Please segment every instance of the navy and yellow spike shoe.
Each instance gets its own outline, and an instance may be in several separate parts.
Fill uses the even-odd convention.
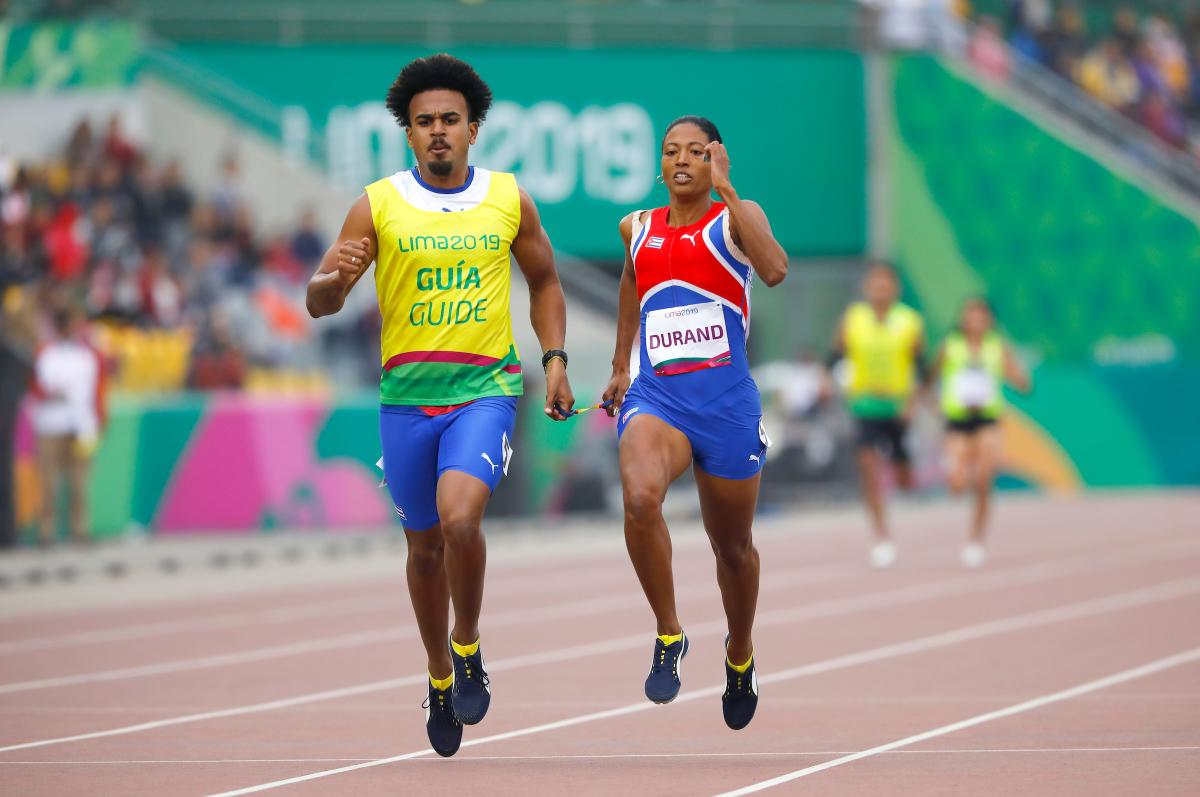
[[[758,704],[758,691],[753,654],[748,667],[740,672],[731,665],[727,655],[725,662],[726,680],[726,688],[722,696],[722,706],[724,719],[728,727],[734,730],[744,729],[753,718]]]
[[[459,749],[463,733],[463,725],[456,717],[452,707],[450,689],[438,690],[431,682],[428,686],[428,696],[422,707],[426,709],[426,720],[427,736],[434,751],[439,755],[445,757],[453,756]]]
[[[656,638],[651,669],[645,681],[645,693],[648,699],[655,703],[662,704],[669,703],[675,699],[681,688],[680,674],[682,661],[688,652],[689,644],[686,634],[682,634],[680,640],[666,645],[661,638]]]
[[[472,725],[479,723],[484,717],[489,709],[491,696],[490,681],[484,666],[482,650],[478,646],[473,654],[462,655],[455,650],[455,645],[451,641],[450,650],[454,673],[454,682],[451,690],[454,713],[463,724]]]

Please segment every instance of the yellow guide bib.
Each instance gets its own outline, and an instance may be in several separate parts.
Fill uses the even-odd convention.
[[[375,276],[383,324],[381,335],[382,369],[380,393],[381,403],[403,405],[452,405],[490,396],[513,396],[522,394],[521,364],[512,333],[510,313],[510,247],[520,225],[520,196],[515,178],[509,173],[488,172],[487,194],[472,208],[450,212],[427,210],[409,203],[400,193],[392,176],[366,186],[379,245]],[[475,180],[483,170],[472,171]]]
[[[901,303],[894,303],[881,322],[873,308],[865,302],[857,302],[847,309],[844,324],[845,353],[851,369],[848,390],[854,412],[865,415],[892,415],[898,413],[901,405],[912,393],[915,387],[915,347],[923,331],[923,319],[915,310]]]
[[[983,338],[978,352],[972,353],[965,337],[959,332],[953,332],[947,337],[943,350],[940,402],[943,414],[948,420],[965,420],[971,417],[998,418],[1005,407],[1002,390],[1004,371],[1004,344],[998,333],[989,332]]]

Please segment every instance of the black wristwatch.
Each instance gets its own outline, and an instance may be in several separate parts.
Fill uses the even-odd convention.
[[[552,349],[545,352],[542,357],[542,364],[544,372],[547,368],[551,360],[556,358],[561,359],[564,364],[564,368],[568,363],[568,355],[564,350],[558,349]]]

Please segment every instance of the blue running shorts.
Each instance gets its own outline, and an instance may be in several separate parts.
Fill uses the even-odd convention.
[[[667,398],[646,396],[636,380],[625,396],[618,418],[617,434],[620,438],[630,422],[640,414],[653,415],[684,434],[691,444],[694,462],[705,472],[715,477],[729,479],[747,479],[761,471],[770,443],[762,423],[761,403],[757,389],[750,381],[748,386],[738,386],[723,398],[719,406],[703,411],[669,405]]]
[[[513,451],[511,444],[516,415],[517,399],[513,397],[489,397],[479,399],[445,414],[430,416],[417,406],[380,405],[380,431],[383,455],[382,464],[385,480],[394,506],[406,530],[424,531],[439,523],[436,502],[437,482],[449,470],[464,472],[477,478],[493,491],[507,472]]]

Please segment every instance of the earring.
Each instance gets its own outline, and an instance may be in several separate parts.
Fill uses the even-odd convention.
[[[665,184],[665,181],[663,176],[661,173],[655,177],[655,181],[659,184]]]

